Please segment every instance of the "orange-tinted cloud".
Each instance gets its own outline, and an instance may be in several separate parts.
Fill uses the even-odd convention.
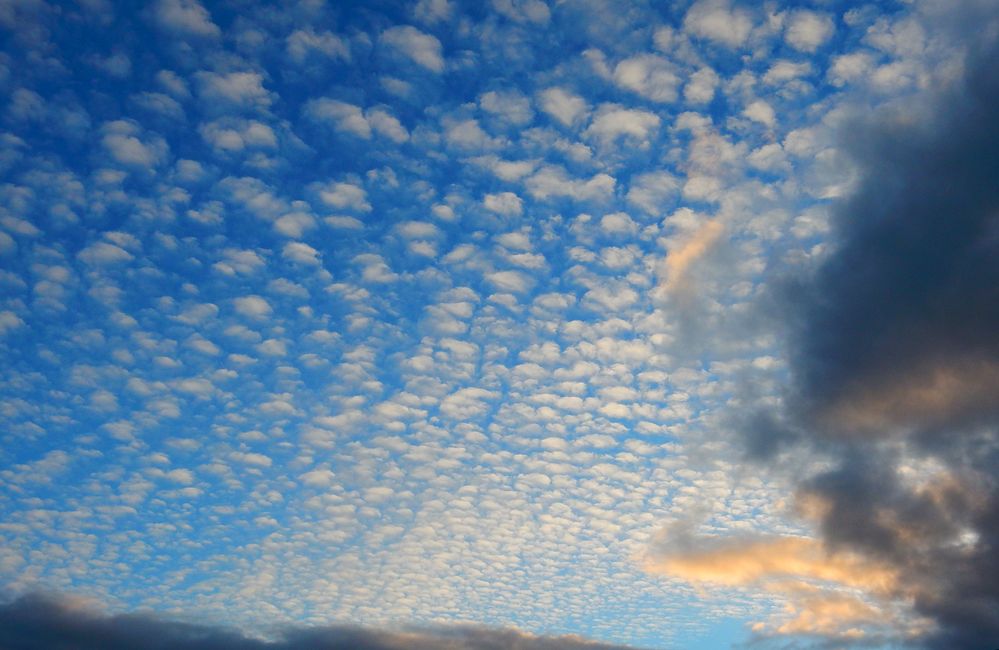
[[[771,620],[754,624],[753,631],[763,634],[815,634],[845,639],[866,637],[875,631],[887,628],[902,632],[912,624],[897,605],[896,600],[904,589],[899,583],[899,575],[892,567],[879,564],[855,554],[829,552],[820,541],[806,537],[784,536],[752,537],[687,537],[676,541],[675,547],[651,554],[646,560],[646,569],[651,572],[681,579],[699,587],[717,586],[751,588],[763,593],[780,597],[786,602],[785,609]]]
[[[671,248],[664,263],[661,290],[666,294],[673,293],[683,285],[691,265],[706,254],[719,238],[724,230],[724,226],[716,219],[702,224],[687,238],[679,240],[679,244],[675,249]]]

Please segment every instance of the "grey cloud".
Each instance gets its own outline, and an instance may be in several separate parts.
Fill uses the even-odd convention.
[[[76,650],[415,650],[628,650],[622,646],[614,646],[585,640],[576,636],[550,637],[535,636],[511,630],[500,630],[471,626],[457,626],[396,632],[341,626],[287,628],[278,632],[274,640],[255,639],[236,630],[165,620],[149,614],[102,615],[48,595],[32,594],[0,606],[0,639],[5,650],[49,650],[53,648],[72,648]]]
[[[916,612],[933,622],[933,629],[912,644],[930,648],[992,648],[999,642],[999,460],[999,76],[995,68],[999,48],[992,44],[973,49],[964,80],[936,104],[930,118],[884,114],[853,130],[847,144],[862,173],[856,191],[836,208],[834,249],[812,276],[791,288],[785,298],[793,386],[783,413],[753,415],[747,427],[750,451],[761,457],[807,440],[811,450],[832,457],[834,469],[801,482],[798,496],[815,504],[821,532],[828,548],[857,552],[899,571]]]

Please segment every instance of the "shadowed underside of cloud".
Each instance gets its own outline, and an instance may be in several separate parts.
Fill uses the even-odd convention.
[[[855,193],[837,207],[835,247],[813,274],[789,291],[785,303],[793,384],[783,412],[758,415],[749,427],[753,454],[765,457],[795,444],[825,459],[831,469],[802,480],[797,487],[797,504],[821,534],[817,541],[791,538],[700,540],[685,546],[673,541],[652,554],[651,568],[698,583],[761,587],[786,598],[799,615],[768,626],[766,632],[808,633],[846,645],[869,643],[876,628],[911,646],[947,649],[999,647],[999,408],[999,73],[994,66],[999,50],[992,42],[970,55],[963,81],[937,104],[930,118],[884,113],[854,131],[848,144],[862,173]],[[854,579],[858,574],[886,576],[877,588]]]
[[[0,643],[5,650],[50,650],[54,648],[70,648],[77,650],[436,650],[628,650],[621,646],[613,646],[590,641],[574,636],[542,637],[511,630],[498,630],[465,625],[405,631],[381,631],[356,627],[335,626],[287,628],[280,632],[276,640],[260,640],[229,629],[167,620],[148,614],[104,615],[76,605],[72,601],[34,594],[0,605]]]
[[[838,247],[789,304],[794,319],[791,362],[796,384],[788,418],[801,435],[833,451],[835,468],[801,484],[799,499],[808,503],[830,550],[858,553],[898,573],[901,593],[934,627],[918,641],[934,648],[994,647],[999,640],[999,486],[999,77],[993,65],[999,51],[991,44],[972,55],[963,84],[936,107],[933,119],[916,121],[889,116],[858,132],[851,145],[864,179],[855,194],[838,208]]]

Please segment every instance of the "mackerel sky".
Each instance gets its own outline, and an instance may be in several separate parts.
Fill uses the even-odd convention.
[[[0,0],[0,601],[0,629],[30,635],[91,625],[125,646],[152,642],[128,635],[136,623],[184,648],[190,630],[219,635],[213,647],[478,648],[488,647],[718,649],[755,641],[762,647],[977,647],[998,642],[999,594],[966,569],[999,563],[997,224],[996,5],[988,0],[849,2],[426,0],[420,2]]]

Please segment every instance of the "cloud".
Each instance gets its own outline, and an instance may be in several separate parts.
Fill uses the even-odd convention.
[[[752,102],[744,109],[743,114],[751,120],[772,128],[776,125],[776,114],[773,108],[766,102],[762,100],[757,100]]]
[[[828,69],[827,76],[829,80],[833,85],[841,87],[860,79],[866,78],[874,66],[875,60],[872,54],[868,52],[854,52],[834,57]]]
[[[257,148],[272,149],[277,146],[277,138],[273,130],[267,125],[255,120],[243,120],[228,118],[207,123],[200,126],[199,131],[206,142],[216,150],[222,152],[240,152],[247,148]]]
[[[326,31],[318,33],[309,28],[294,31],[286,38],[286,46],[289,57],[300,64],[313,52],[318,53],[333,59],[350,60],[351,56],[349,48],[342,38],[330,32]]]
[[[195,75],[199,85],[199,96],[206,106],[212,107],[218,105],[241,108],[266,108],[273,102],[273,96],[263,85],[264,78],[261,73],[253,71],[237,71],[225,73],[200,72]]]
[[[331,124],[335,130],[353,135],[365,139],[370,139],[373,132],[384,136],[397,143],[405,142],[409,138],[409,134],[398,119],[384,109],[375,108],[365,110],[355,105],[327,98],[308,100],[304,108],[304,114],[314,121]]]
[[[124,120],[116,120],[105,124],[102,128],[102,145],[116,162],[126,166],[146,168],[157,166],[164,161],[169,151],[168,144],[161,138],[153,136],[144,136],[141,128],[133,122]]]
[[[521,198],[512,192],[503,192],[495,194],[486,194],[482,202],[485,208],[493,212],[506,216],[518,216],[522,214],[523,210],[523,202]]]
[[[525,273],[519,271],[508,270],[487,273],[486,278],[493,286],[502,291],[517,293],[526,293],[533,285],[531,278]]]
[[[445,20],[450,16],[454,6],[447,0],[419,0],[413,10],[414,16],[420,21],[431,24]]]
[[[606,199],[613,193],[616,183],[613,177],[605,173],[599,173],[588,179],[571,179],[565,169],[557,166],[546,166],[525,180],[525,185],[529,193],[536,199],[544,199],[556,197],[568,197],[582,201]]]
[[[492,138],[481,127],[476,119],[463,119],[457,120],[448,118],[444,120],[445,132],[444,136],[449,146],[469,151],[479,151],[485,149],[496,148],[502,142],[497,138]]]
[[[4,335],[13,330],[23,327],[25,324],[23,320],[13,312],[9,310],[0,311],[0,336]]]
[[[282,256],[290,261],[305,265],[319,265],[320,263],[318,251],[307,244],[300,242],[289,242],[282,248]]]
[[[98,266],[117,264],[123,263],[135,259],[133,255],[121,247],[111,243],[102,241],[93,243],[82,250],[78,253],[78,258],[82,261],[89,265]]]
[[[835,24],[829,15],[802,9],[791,12],[785,32],[785,39],[793,48],[806,52],[813,52],[820,46],[831,38],[835,30]]]
[[[318,187],[318,193],[320,198],[325,204],[338,209],[351,208],[362,212],[366,212],[372,209],[370,204],[367,200],[367,195],[364,189],[352,183],[340,182],[332,182]]]
[[[233,629],[161,619],[147,614],[108,615],[93,610],[90,602],[67,598],[58,599],[37,594],[25,596],[0,606],[0,634],[9,650],[40,650],[44,648],[71,647],[77,650],[104,650],[112,648],[127,648],[131,650],[151,650],[165,648],[181,650],[379,650],[491,650],[495,648],[517,648],[521,650],[628,650],[622,646],[614,646],[587,640],[577,636],[536,636],[513,630],[492,629],[469,625],[416,629],[397,631],[344,626],[310,627],[287,626],[276,631],[272,640],[264,640]]]
[[[362,138],[367,139],[371,137],[371,126],[359,106],[327,98],[309,100],[304,107],[305,114],[314,121],[330,121],[338,131],[350,133]]]
[[[503,91],[489,91],[480,95],[479,102],[482,109],[512,124],[521,125],[531,122],[534,115],[528,98],[517,90],[505,90]]]
[[[669,541],[652,551],[646,558],[646,570],[680,579],[699,587],[748,587],[769,592],[785,601],[784,611],[752,626],[756,633],[769,635],[815,635],[847,642],[866,638],[910,633],[919,629],[920,621],[903,619],[898,616],[893,600],[902,596],[903,589],[896,570],[849,552],[830,552],[817,540],[804,537],[780,536],[698,536],[680,530],[667,532]]]
[[[546,3],[541,0],[492,0],[492,6],[499,13],[516,22],[529,22],[541,25],[548,24],[550,17],[550,11]]]
[[[263,318],[269,316],[273,311],[271,306],[266,300],[259,296],[251,295],[234,299],[234,306],[237,312],[245,316],[253,318]]]
[[[753,22],[750,15],[746,10],[739,8],[733,8],[729,0],[699,0],[690,8],[685,16],[683,24],[685,30],[697,36],[708,39],[732,48],[739,47],[745,43],[753,27]]]
[[[684,88],[684,99],[689,102],[695,104],[702,104],[710,102],[714,97],[716,88],[719,82],[719,78],[716,72],[712,69],[708,67],[702,67],[690,76]]]
[[[663,277],[660,287],[665,294],[670,294],[680,290],[686,286],[685,282],[690,268],[694,263],[705,255],[717,241],[725,230],[723,224],[717,220],[706,221],[690,234],[678,237],[674,246],[670,246],[663,267]]]
[[[362,267],[362,279],[367,282],[376,283],[380,284],[393,282],[397,280],[399,276],[394,273],[381,255],[367,253],[356,256],[352,261]]]
[[[540,92],[538,97],[541,109],[566,126],[571,126],[583,118],[589,111],[586,101],[581,97],[559,87],[553,87]]]
[[[444,62],[441,43],[436,37],[422,32],[413,26],[397,26],[388,29],[381,34],[380,41],[396,49],[421,66],[433,72],[440,73],[444,71]]]
[[[660,119],[656,114],[640,109],[629,109],[617,104],[602,104],[598,110],[590,126],[584,131],[584,135],[597,141],[605,147],[609,146],[619,139],[623,139],[629,144],[633,144],[643,148],[649,146],[651,137],[660,126]]]
[[[157,24],[166,31],[179,35],[206,38],[217,38],[220,34],[220,30],[211,19],[209,12],[196,0],[161,0],[155,4],[154,15]]]
[[[919,642],[930,648],[985,647],[999,638],[999,585],[990,577],[999,571],[994,550],[999,542],[999,438],[999,308],[994,295],[999,282],[999,188],[994,181],[999,167],[999,77],[994,70],[995,45],[972,50],[966,75],[920,116],[878,113],[861,123],[853,122],[845,140],[861,175],[854,192],[834,206],[832,247],[811,275],[787,288],[784,315],[789,323],[791,383],[783,411],[752,428],[754,440],[774,454],[798,440],[831,459],[827,469],[799,482],[799,498],[813,504],[824,544],[830,549],[857,554],[890,568],[907,587],[915,612],[932,623]]]
[[[641,173],[633,177],[626,197],[628,202],[639,207],[648,214],[660,214],[666,211],[670,206],[669,199],[677,195],[679,188],[679,180],[667,171]]]
[[[678,95],[677,88],[680,83],[680,79],[673,64],[668,60],[658,56],[649,54],[643,54],[623,60],[615,66],[613,74],[614,81],[621,87],[632,91],[641,96],[656,102],[667,103],[675,101]]]

